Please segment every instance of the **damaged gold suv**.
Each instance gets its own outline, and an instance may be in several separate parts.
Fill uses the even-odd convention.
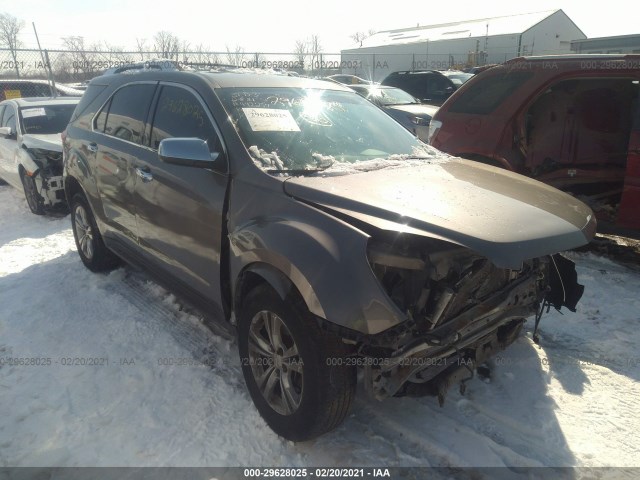
[[[541,313],[545,304],[573,309],[582,294],[573,263],[556,253],[588,243],[596,225],[590,209],[574,198],[539,182],[493,167],[448,156],[420,142],[377,107],[345,87],[333,83],[278,75],[225,72],[143,72],[97,77],[90,84],[63,137],[64,180],[78,252],[85,265],[95,271],[111,268],[121,259],[138,264],[176,292],[189,298],[237,334],[241,363],[248,390],[260,414],[277,434],[294,441],[314,438],[341,424],[354,400],[358,369],[362,369],[366,392],[378,399],[403,395],[437,395],[442,402],[448,386],[466,379],[477,365],[516,339],[526,318]]]

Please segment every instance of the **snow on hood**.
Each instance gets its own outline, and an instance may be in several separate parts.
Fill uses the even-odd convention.
[[[288,178],[284,185],[285,191],[295,198],[342,213],[384,230],[402,231],[441,239],[467,247],[491,259],[497,266],[518,269],[524,260],[574,248],[588,243],[595,233],[595,218],[590,208],[578,200],[554,188],[523,176],[494,167],[452,157],[435,157],[431,159],[412,159],[405,161],[390,159],[377,161],[385,164],[386,168],[350,175],[318,175]]]
[[[22,138],[22,143],[26,148],[30,148],[48,150],[58,152],[62,152],[62,140],[60,134],[48,134],[44,135],[26,134]]]
[[[262,149],[260,149],[256,146],[251,146],[248,150],[253,160],[255,165],[264,170],[278,169],[280,170],[284,169],[284,165],[282,161],[276,152],[269,153]]]
[[[316,153],[312,154],[313,163],[308,164],[307,170],[319,169],[323,171],[318,174],[324,177],[346,175],[384,169],[423,165],[425,161],[434,162],[445,162],[453,157],[426,144],[414,149],[413,154],[394,154],[387,157],[374,158],[356,162],[342,161],[335,156]],[[283,171],[280,175],[286,175],[286,168],[283,161],[276,152],[269,153],[255,146],[251,146],[248,150],[256,166],[265,171],[277,169]],[[374,155],[381,152],[372,150],[363,152],[363,155],[369,154]]]

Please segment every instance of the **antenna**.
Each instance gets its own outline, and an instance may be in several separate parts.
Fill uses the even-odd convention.
[[[36,38],[38,46],[42,59],[44,65],[47,70],[48,79],[50,91],[52,97],[57,97],[57,90],[55,86],[55,83],[49,60],[48,52],[42,50],[34,21],[32,24]]]

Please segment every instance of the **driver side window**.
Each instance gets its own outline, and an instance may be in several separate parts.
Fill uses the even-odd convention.
[[[189,91],[180,87],[164,85],[160,94],[155,112],[151,134],[151,148],[158,150],[161,141],[167,138],[175,137],[192,138],[199,138],[206,141],[211,152],[218,152],[222,150],[221,144],[217,134],[201,102]]]

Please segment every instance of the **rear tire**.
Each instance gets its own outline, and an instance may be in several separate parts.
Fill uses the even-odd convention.
[[[70,207],[71,213],[72,228],[78,253],[82,261],[87,268],[94,272],[98,272],[111,270],[118,266],[120,262],[118,257],[109,250],[105,245],[97,226],[95,219],[87,201],[83,194],[77,193],[72,198]]]
[[[289,298],[284,302],[271,287],[265,284],[255,287],[243,300],[238,325],[239,349],[243,374],[252,399],[262,417],[275,433],[291,441],[303,441],[312,439],[332,430],[342,423],[349,411],[354,398],[357,378],[355,367],[347,364],[348,349],[340,338],[321,329],[302,301]]]
[[[38,193],[34,177],[26,175],[24,171],[20,175],[26,200],[32,213],[38,215],[44,215],[45,212],[44,207],[44,200],[40,194]]]

